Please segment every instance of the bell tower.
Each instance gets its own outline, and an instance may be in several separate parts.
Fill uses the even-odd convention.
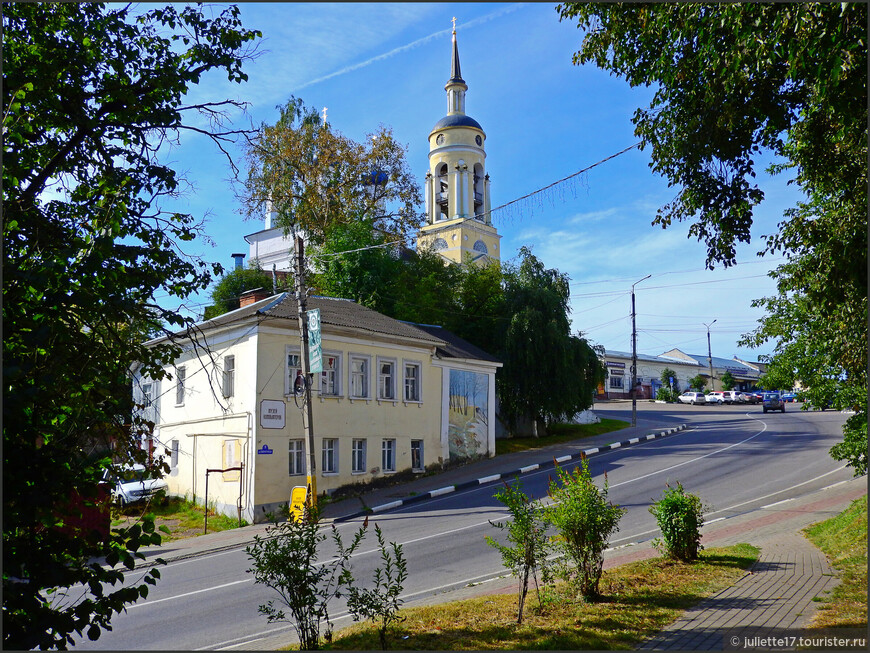
[[[490,182],[485,166],[485,133],[479,123],[465,113],[467,85],[461,75],[454,17],[452,37],[451,75],[445,86],[447,97],[447,114],[435,124],[429,135],[429,169],[425,177],[426,223],[421,229],[417,239],[417,247],[430,247],[452,262],[463,264],[469,260],[484,263],[490,260],[500,260],[499,243],[500,237],[491,222]]]

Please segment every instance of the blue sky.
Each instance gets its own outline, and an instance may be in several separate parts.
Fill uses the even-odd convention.
[[[493,207],[508,203],[588,167],[636,143],[630,119],[636,108],[647,105],[652,90],[636,88],[590,65],[574,66],[571,57],[581,44],[582,32],[571,22],[559,22],[554,4],[433,3],[403,4],[244,3],[239,6],[245,27],[263,31],[260,56],[245,67],[250,82],[237,86],[218,73],[207,76],[191,95],[192,100],[240,99],[250,103],[248,116],[235,115],[237,125],[271,123],[277,118],[276,106],[294,95],[315,108],[327,107],[330,127],[360,141],[381,123],[392,127],[398,141],[408,146],[408,161],[422,183],[427,167],[429,130],[446,112],[445,84],[450,74],[451,18],[456,17],[462,75],[468,86],[466,111],[484,127]],[[783,211],[799,198],[783,177],[757,176],[766,198],[756,213],[752,243],[738,247],[738,266],[705,271],[706,247],[687,236],[688,222],[664,230],[650,225],[657,208],[672,200],[677,191],[649,170],[649,153],[633,149],[549,190],[493,214],[493,222],[502,236],[502,259],[514,257],[522,245],[530,246],[544,264],[570,275],[573,325],[593,343],[624,352],[631,350],[630,285],[649,274],[653,276],[636,286],[638,352],[656,355],[674,347],[690,353],[706,353],[706,326],[710,322],[713,355],[751,360],[771,352],[771,344],[754,350],[736,347],[740,335],[752,329],[763,312],[750,306],[753,298],[774,294],[774,283],[766,275],[781,259],[757,256],[763,235],[775,232]],[[243,220],[225,158],[200,136],[188,135],[167,156],[194,186],[173,208],[208,217],[205,229],[213,244],[197,243],[187,252],[231,267],[233,252],[248,252],[243,236],[261,229],[263,223]],[[184,303],[190,314],[200,314],[208,299],[205,293]]]

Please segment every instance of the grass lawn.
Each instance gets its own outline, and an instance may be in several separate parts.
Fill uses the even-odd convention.
[[[496,439],[496,455],[541,448],[548,445],[559,444],[623,429],[630,426],[629,422],[612,419],[602,419],[598,424],[555,424],[550,429],[550,434],[541,438],[528,437],[524,438]]]
[[[867,496],[855,500],[845,511],[836,516],[804,529],[807,537],[829,557],[833,566],[839,573],[842,582],[823,600],[809,628],[846,628],[867,626],[867,519]]]
[[[130,526],[147,513],[154,514],[155,524],[165,542],[204,534],[204,508],[181,497],[161,497],[145,503],[128,505],[122,508],[113,508],[111,527]],[[208,533],[232,529],[239,526],[239,519],[216,514],[214,510],[209,510],[208,525]],[[248,525],[243,519],[242,525]]]
[[[658,557],[605,570],[600,586],[602,598],[594,604],[575,598],[564,583],[557,584],[541,608],[533,586],[528,595],[523,624],[517,625],[517,594],[494,594],[456,602],[403,610],[404,621],[388,631],[388,644],[395,649],[428,650],[630,649],[658,632],[703,598],[729,587],[745,574],[745,570],[757,559],[758,549],[747,543],[729,547],[704,550],[699,561],[687,564]],[[329,649],[376,650],[380,648],[377,632],[369,623],[353,625],[337,634]]]

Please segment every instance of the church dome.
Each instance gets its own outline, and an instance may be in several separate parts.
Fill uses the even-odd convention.
[[[479,123],[471,117],[464,114],[454,114],[446,116],[437,122],[433,128],[432,132],[442,129],[452,127],[472,127],[477,129],[483,131]]]

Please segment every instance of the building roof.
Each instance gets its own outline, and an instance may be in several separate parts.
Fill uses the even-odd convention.
[[[436,347],[436,353],[443,358],[456,358],[480,360],[497,363],[501,363],[501,361],[478,347],[442,327],[434,325],[413,324],[416,328],[442,340],[445,344]]]
[[[730,359],[712,356],[712,362],[713,366],[742,376],[755,377],[759,376],[758,370],[736,359]],[[703,354],[692,354],[683,352],[679,350],[670,350],[676,351],[698,362],[703,367],[708,367],[708,357]]]
[[[455,114],[451,115],[448,115],[439,120],[432,129],[432,132],[451,127],[473,127],[483,132],[482,128],[478,122],[469,116],[464,114]]]
[[[660,355],[658,356],[637,353],[637,360],[642,361],[672,364],[681,364],[693,366],[701,365],[696,361],[692,361]],[[615,358],[622,358],[631,359],[633,355],[629,352],[625,352],[612,350],[605,350],[605,356],[611,356]]]
[[[414,326],[394,319],[359,304],[351,300],[314,296],[307,299],[307,310],[320,309],[321,324],[329,326],[353,329],[379,335],[411,339],[432,346],[444,346],[444,341]],[[203,322],[198,325],[199,329],[204,331],[215,327],[227,325],[256,316],[291,321],[298,324],[298,304],[293,294],[285,292],[261,300]],[[183,336],[187,332],[181,331],[175,335]],[[165,338],[160,338],[150,342],[157,342]]]

